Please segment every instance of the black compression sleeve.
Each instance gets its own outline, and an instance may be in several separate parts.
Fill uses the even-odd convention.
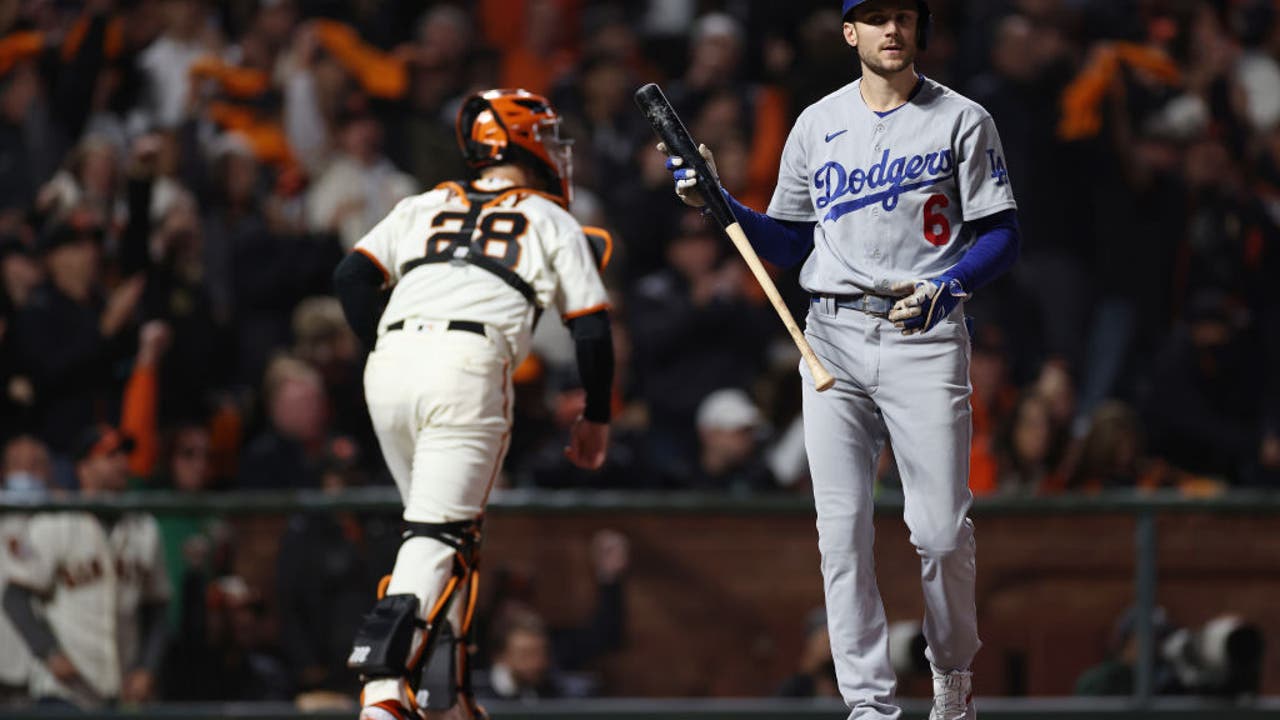
[[[43,659],[48,658],[59,646],[55,637],[45,620],[36,613],[32,605],[32,600],[35,593],[24,587],[10,583],[5,588],[3,596],[3,608],[14,627],[25,640],[34,656]]]
[[[586,394],[586,405],[583,416],[587,420],[599,423],[608,423],[611,416],[611,392],[614,369],[614,357],[610,321],[606,310],[571,319],[567,323],[575,342],[577,363],[582,384]]]
[[[384,278],[382,271],[374,262],[360,252],[351,252],[340,262],[334,272],[333,281],[334,290],[343,308],[345,317],[355,333],[368,349],[372,349],[377,339],[377,325],[383,311],[381,289]]]
[[[140,609],[140,617],[143,634],[141,646],[142,651],[138,660],[138,666],[145,669],[154,675],[159,675],[169,639],[169,633],[167,613],[169,605],[164,601],[143,603]]]

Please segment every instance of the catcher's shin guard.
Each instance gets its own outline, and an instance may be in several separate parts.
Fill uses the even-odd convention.
[[[471,635],[478,590],[479,545],[481,536],[480,520],[447,523],[408,523],[404,538],[427,537],[450,546],[455,550],[453,573],[426,618],[426,638],[416,657],[411,659],[407,667],[409,681],[419,708],[425,711],[440,711],[449,709],[461,701],[472,718],[486,718],[487,714],[475,703],[470,680]],[[448,618],[454,599],[465,587],[466,593],[460,623],[456,636]]]
[[[418,618],[418,598],[411,594],[396,594],[382,597],[370,612],[365,616],[363,624],[356,634],[352,651],[347,661],[348,667],[358,671],[363,681],[372,679],[403,676],[407,670],[406,666],[415,631],[425,625]]]

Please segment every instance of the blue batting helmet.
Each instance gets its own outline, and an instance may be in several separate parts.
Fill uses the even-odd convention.
[[[917,0],[919,18],[917,44],[920,50],[925,50],[927,46],[932,27],[932,15],[926,0]],[[847,23],[850,13],[857,7],[871,0],[843,0],[842,7],[842,17]]]

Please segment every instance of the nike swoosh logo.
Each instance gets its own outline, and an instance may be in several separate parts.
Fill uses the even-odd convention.
[[[829,143],[830,142],[837,137],[848,131],[845,129],[828,134],[825,137],[825,142]]]

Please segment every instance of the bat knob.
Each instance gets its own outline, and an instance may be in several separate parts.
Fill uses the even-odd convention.
[[[819,364],[816,372],[812,372],[815,389],[819,392],[826,391],[835,385],[835,378]]]

